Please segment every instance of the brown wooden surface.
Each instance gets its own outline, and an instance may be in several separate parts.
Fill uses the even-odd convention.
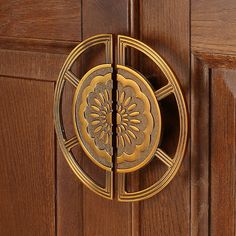
[[[82,183],[80,183],[75,175],[71,170],[69,166],[58,147],[57,162],[57,236],[72,235],[70,236],[78,235],[84,235],[83,232],[83,188]]]
[[[193,73],[192,80],[192,155],[192,162],[192,192],[191,196],[192,202],[192,231],[193,235],[235,235],[235,174],[235,152],[234,148],[235,144],[235,113],[234,96],[236,85],[234,80],[236,64],[235,56],[222,55],[202,54],[197,53],[193,57],[192,69]]]
[[[74,0],[66,1],[55,1],[49,0],[36,1],[22,0],[10,1],[0,0],[0,14],[1,18],[0,31],[0,35],[5,37],[9,37],[42,39],[63,40],[76,41],[80,40],[81,32],[80,28],[81,26],[81,1]]]
[[[50,81],[54,82],[57,80],[57,76],[63,64],[66,57],[65,55],[57,54],[52,54],[36,52],[26,51],[7,50],[3,49],[4,50],[0,50],[0,74],[4,76],[13,77],[45,81]],[[14,70],[11,68],[14,64]]]
[[[130,227],[132,223],[130,217],[130,204],[120,203],[116,201],[110,201],[103,199],[86,189],[84,189],[83,202],[83,208],[84,214],[83,223],[85,236],[96,235],[112,235],[116,236],[123,235],[130,235],[132,231]],[[93,1],[84,1],[82,10],[83,14],[83,27],[82,34],[84,39],[93,35],[106,32],[116,34],[129,34],[129,0],[119,1],[114,0],[106,1],[99,1],[95,0]],[[88,64],[98,63],[100,59],[99,57],[92,57],[88,55],[88,56],[84,58],[84,69],[88,70]],[[89,165],[90,170],[96,171],[96,167]],[[101,174],[94,175],[99,179]]]
[[[235,235],[235,148],[235,116],[234,93],[236,86],[234,82],[235,78],[236,59],[235,58],[236,45],[235,36],[236,32],[235,27],[235,22],[236,6],[235,1],[229,0],[226,1],[219,0],[215,1],[192,1],[191,16],[191,30],[192,28],[191,41],[193,54],[192,73],[193,71],[192,84],[192,135],[192,192],[191,196],[192,202],[192,229],[193,235]]]
[[[0,103],[1,116],[0,117],[0,138],[1,136],[0,151],[1,160],[0,169],[0,235],[55,235],[55,202],[54,179],[55,170],[54,165],[54,135],[52,115],[54,85],[50,82],[46,82],[27,80],[15,78],[0,77],[1,96]]]
[[[140,18],[140,39],[149,45],[162,55],[174,71],[180,83],[188,103],[189,95],[189,70],[190,66],[189,49],[189,8],[188,1],[174,1],[170,0],[158,1],[142,1],[140,8],[141,9]],[[152,198],[140,203],[140,235],[145,236],[150,235],[189,235],[190,231],[189,225],[190,217],[190,201],[189,203],[190,191],[189,180],[190,176],[189,167],[190,159],[189,152],[187,152],[178,174],[170,184],[161,192]],[[148,179],[153,180],[156,178],[156,168],[147,169],[141,181],[141,187]],[[155,72],[149,66],[150,74]],[[143,61],[145,67],[149,62]]]
[[[203,59],[193,55],[192,58],[192,68],[191,91],[191,139],[192,137],[191,146],[191,229],[192,235],[208,235],[209,225],[209,190],[209,169],[210,163],[209,148],[210,136],[209,132],[210,116],[209,112],[210,102],[209,96],[210,90],[210,70],[207,64]]]
[[[191,39],[192,49],[195,51],[204,51],[221,53],[230,54],[236,54],[236,32],[235,28],[236,18],[236,5],[235,0],[192,0],[191,3],[191,23],[192,35]]]
[[[214,235],[235,236],[235,103],[236,35],[235,23],[236,5],[235,0],[195,0],[191,1],[165,0],[151,1],[129,0],[117,1],[113,0],[59,1],[52,0],[48,1],[14,1],[0,0],[0,136],[1,140],[0,149],[0,235],[71,235],[97,236],[116,235],[138,236],[187,235],[199,236]],[[54,86],[60,69],[67,55],[78,42],[98,33],[109,33],[130,35],[148,44],[161,54],[175,72],[183,90],[188,106],[191,124],[191,141],[181,168],[173,180],[159,195],[140,203],[131,204],[112,202],[97,196],[82,185],[72,172],[60,151],[55,139],[52,114]],[[156,164],[131,177],[131,188],[142,187],[153,181],[158,174]],[[142,58],[133,58],[132,62],[137,65],[141,62],[140,69],[157,78],[152,66]],[[98,62],[99,56],[86,55],[82,60],[83,70]],[[88,169],[94,177],[101,178],[101,173],[89,164],[84,163],[84,167]],[[73,92],[68,89],[64,106],[69,103]],[[78,159],[86,158],[82,151],[77,149]],[[192,51],[192,76],[190,80],[190,55]],[[171,138],[166,147],[172,148]],[[66,117],[66,123],[70,124],[70,118]],[[83,73],[78,66],[79,74]],[[71,113],[68,106],[66,112]]]
[[[212,77],[211,84],[212,82],[211,99],[212,102],[211,107],[211,133],[212,137],[211,142],[211,232],[210,230],[211,235],[235,235],[235,209],[236,189],[235,182],[236,178],[235,169],[236,165],[235,152],[235,147],[236,131],[235,127],[236,121],[235,114],[236,79],[236,70],[217,69],[212,71]]]

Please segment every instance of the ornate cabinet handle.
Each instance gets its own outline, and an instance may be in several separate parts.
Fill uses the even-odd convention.
[[[54,112],[55,127],[60,147],[69,165],[76,175],[86,186],[99,195],[109,199],[113,199],[113,176],[116,171],[118,175],[118,200],[128,202],[146,199],[160,192],[172,180],[179,168],[183,158],[186,146],[188,125],[186,106],[180,87],[173,72],[160,55],[145,44],[132,38],[122,35],[118,35],[118,59],[117,64],[113,64],[113,49],[112,34],[102,34],[90,38],[82,42],[70,53],[61,70],[55,89]],[[161,137],[163,130],[162,114],[158,102],[170,95],[174,96],[179,115],[179,132],[178,141],[175,153],[171,157],[160,147]],[[126,66],[127,48],[132,48],[144,54],[154,62],[167,79],[167,84],[155,91],[149,81],[140,73],[130,67]],[[149,164],[153,158],[157,158],[166,165],[167,171],[152,185],[137,191],[126,191],[126,174],[140,169]],[[81,79],[72,72],[72,66],[85,50],[99,44],[105,45],[106,63],[92,68]],[[72,150],[76,145],[80,145],[88,158],[96,165],[104,170],[106,174],[106,184],[103,188],[85,172],[76,160]],[[63,122],[61,105],[64,88],[66,83],[71,84],[74,88],[74,94],[72,108],[72,114],[66,114],[72,116],[74,132],[73,136],[68,137],[65,126]]]

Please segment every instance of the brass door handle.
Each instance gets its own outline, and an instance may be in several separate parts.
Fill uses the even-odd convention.
[[[118,175],[118,200],[127,202],[143,200],[157,194],[172,180],[180,166],[186,148],[188,125],[186,106],[180,87],[174,74],[162,57],[144,43],[129,37],[121,35],[118,36],[118,60],[116,65],[113,64],[113,47],[112,34],[103,34],[94,36],[82,42],[70,53],[61,70],[55,89],[54,112],[55,127],[60,147],[71,168],[78,177],[86,186],[99,195],[109,199],[113,199],[113,176],[116,171]],[[170,95],[174,95],[179,115],[179,137],[175,153],[170,157],[160,146],[162,130],[162,114],[158,102]],[[144,54],[151,59],[167,79],[167,84],[155,91],[147,79],[140,73],[126,65],[126,58],[127,48],[132,48]],[[153,184],[143,189],[136,191],[126,191],[126,174],[140,169],[147,165],[154,158],[161,160],[167,167],[167,171]],[[88,49],[99,44],[105,45],[106,63],[93,67],[80,80],[71,70],[72,66],[79,56]],[[106,186],[102,187],[86,174],[76,160],[72,150],[76,145],[80,145],[87,156],[96,165],[104,170],[106,174]],[[74,136],[68,137],[63,123],[61,105],[63,92],[66,82],[74,86],[74,94],[72,108],[72,116],[74,131]]]

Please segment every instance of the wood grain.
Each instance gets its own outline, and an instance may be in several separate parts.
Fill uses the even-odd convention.
[[[48,0],[36,1],[24,0],[20,0],[12,1],[0,0],[0,16],[1,20],[0,29],[0,36],[4,36],[23,38],[46,39],[60,40],[79,41],[81,38],[81,1],[75,0],[68,1]]]
[[[189,71],[190,67],[189,44],[189,0],[179,1],[167,0],[159,1],[151,0],[149,1],[141,1],[140,12],[141,19],[140,34],[141,40],[146,43],[164,57],[164,58],[171,67],[179,80],[184,93],[185,98],[189,101]],[[190,235],[190,230],[189,226],[190,220],[190,187],[189,183],[190,177],[190,160],[188,151],[177,174],[170,184],[161,192],[152,198],[141,202],[140,215],[140,226],[141,228],[140,235]],[[147,182],[152,180],[157,176],[156,168],[145,169],[145,177],[140,180],[142,188]],[[153,68],[147,60],[143,59],[143,65],[145,72],[151,75],[155,75]],[[169,147],[171,147],[171,139],[169,139]],[[156,79],[161,77],[157,74]]]
[[[104,33],[123,34],[129,34],[129,0],[117,1],[112,0],[108,1],[91,0],[89,1],[83,1],[82,7],[83,17],[82,16],[83,22],[83,26],[82,24],[83,29],[82,34],[84,39],[93,35],[98,34]]]
[[[65,55],[57,54],[42,53],[38,52],[32,52],[12,50],[8,50],[2,49],[0,52],[0,74],[3,76],[29,79],[45,81],[51,81],[55,82],[57,79],[61,68],[63,64],[66,57]]]
[[[236,205],[235,207],[236,191],[235,181],[236,177],[235,171],[236,163],[235,157],[236,131],[235,124],[236,120],[235,117],[236,105],[235,101],[236,95],[236,83],[235,79],[236,75],[236,70],[216,69],[212,72],[212,81],[211,99],[212,103],[211,108],[211,136],[212,134],[211,143],[211,232],[211,236],[222,235],[232,236],[236,233],[235,229]]]
[[[190,0],[151,0],[147,1],[131,0],[118,1],[112,0],[66,1],[48,0],[36,1],[22,0],[10,1],[0,0],[0,107],[1,111],[0,122],[0,154],[1,158],[0,173],[0,235],[81,235],[85,236],[124,235],[136,236],[189,235],[195,236],[218,235],[235,235],[235,115],[236,37],[235,24],[236,0],[192,0],[190,9]],[[188,149],[182,165],[174,180],[157,196],[139,203],[129,204],[105,200],[85,188],[71,171],[60,151],[54,138],[52,111],[54,86],[60,69],[67,55],[78,42],[98,33],[109,33],[130,35],[146,43],[162,55],[174,71],[181,84],[190,110],[190,94],[191,98],[191,161]],[[135,174],[131,179],[129,189],[142,187],[152,181],[157,176],[158,169],[153,166],[142,171],[142,175]],[[139,66],[152,77],[158,78],[149,63],[137,54],[131,53],[131,64]],[[94,51],[83,58],[83,69],[78,73],[82,73],[90,66],[97,63],[100,57],[93,56]],[[101,179],[101,173],[89,164],[84,163],[86,168],[94,178]],[[67,89],[64,104],[67,114],[71,112],[69,105],[73,91]],[[191,94],[190,91],[190,50],[193,52],[192,65]],[[86,157],[80,148],[77,152],[79,161]],[[72,131],[71,121],[68,115],[66,122]],[[78,64],[77,72],[81,69],[81,64]],[[167,147],[172,146],[172,138]]]
[[[27,38],[20,38],[14,37],[0,36],[0,48],[3,49],[16,50],[20,51],[35,52],[61,54],[69,54],[72,50],[79,42],[80,41],[72,41],[54,40]]]
[[[55,169],[54,164],[55,160],[54,145],[54,134],[52,114],[54,84],[50,82],[33,81],[0,77],[0,108],[1,112],[0,121],[0,139],[1,137],[0,150],[1,161],[0,168],[0,235],[51,235],[55,235],[55,200],[54,181]]]
[[[210,0],[206,1],[202,0],[192,0],[191,3],[191,41],[193,51],[199,51],[219,53],[226,54],[236,54],[236,32],[235,28],[236,20],[236,4],[235,0]]]
[[[57,153],[57,235],[60,236],[68,235],[72,236],[83,235],[83,223],[84,225],[83,218],[83,188],[82,184],[75,175],[72,171],[61,152],[58,146]],[[80,152],[80,156],[82,155]]]
[[[210,116],[209,112],[210,104],[210,68],[207,61],[193,54],[192,59],[192,67],[191,90],[191,235],[196,236],[207,236],[209,229],[209,204],[210,206],[209,197],[209,185],[210,155],[209,151],[210,147],[210,132],[209,128],[210,124]]]
[[[204,52],[199,52],[192,54],[193,58],[193,64],[196,58],[199,62],[202,61],[202,66],[208,67],[209,69],[212,68],[218,68],[235,69],[236,67],[236,57],[235,55],[223,54],[215,54]],[[191,70],[194,71],[194,68]]]
[[[202,53],[198,53],[193,56],[192,65],[192,118],[192,159],[191,163],[192,167],[191,188],[191,222],[193,235],[235,235],[235,173],[235,162],[234,158],[235,148],[235,93],[236,85],[234,81],[236,64],[235,56]]]
[[[83,185],[73,172],[66,161],[64,156],[60,149],[59,144],[57,144],[57,176],[56,174],[57,182],[57,236],[71,235],[69,236],[83,235],[83,229],[84,231],[83,223]],[[72,112],[71,114],[73,96],[76,89],[70,84],[65,87],[63,94],[62,107],[62,115],[66,134],[69,138],[75,135],[72,118]],[[80,147],[75,154],[80,162],[83,157],[83,153]],[[76,64],[76,67],[80,68],[81,67]]]

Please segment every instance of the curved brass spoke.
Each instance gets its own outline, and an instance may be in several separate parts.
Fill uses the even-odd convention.
[[[155,90],[155,94],[156,96],[158,101],[159,101],[170,95],[173,91],[173,87],[169,82],[168,84],[156,91]]]
[[[68,151],[70,151],[74,146],[78,145],[78,140],[76,136],[74,136],[74,137],[66,141],[65,142],[65,146]]]
[[[170,182],[176,174],[178,170],[183,159],[187,141],[188,126],[187,111],[185,103],[181,89],[176,78],[176,77],[171,69],[161,56],[148,46],[140,41],[127,36],[122,35],[118,35],[118,66],[126,65],[125,61],[126,57],[126,48],[131,48],[136,50],[145,55],[155,63],[155,64],[160,70],[168,81],[166,85],[155,91],[154,94],[155,102],[161,101],[161,100],[173,95],[177,105],[180,119],[179,120],[179,140],[176,149],[175,153],[173,153],[171,157],[166,153],[162,149],[155,147],[152,154],[152,158],[155,154],[155,158],[157,158],[167,167],[165,173],[161,176],[152,184],[142,189],[136,191],[134,190],[126,191],[126,173],[118,172],[118,200],[124,202],[131,202],[143,200],[151,197],[163,190]],[[161,130],[161,125],[157,127]],[[151,105],[152,109],[155,106]]]
[[[82,182],[86,186],[97,194],[105,198],[109,199],[113,199],[113,171],[111,167],[107,167],[106,172],[106,178],[104,187],[101,186],[82,169],[74,155],[70,150],[79,144],[83,148],[81,143],[77,134],[69,138],[65,138],[64,132],[64,128],[63,119],[61,119],[62,108],[61,103],[65,86],[65,82],[70,84],[77,89],[82,87],[83,82],[83,78],[77,77],[70,69],[75,61],[86,51],[90,48],[96,45],[105,45],[106,57],[106,64],[101,66],[103,71],[104,67],[109,68],[110,75],[112,71],[111,64],[113,64],[113,57],[112,53],[113,47],[111,34],[100,34],[89,38],[80,43],[77,47],[75,47],[67,58],[60,72],[58,80],[56,84],[55,90],[54,105],[54,113],[55,127],[60,147],[70,167],[75,174]],[[89,73],[97,71],[98,67],[93,67]],[[72,104],[73,108],[75,107],[75,104]],[[103,102],[103,100],[98,100]]]
[[[67,80],[75,87],[77,87],[78,83],[79,85],[79,80],[74,74],[69,71],[66,71],[64,77],[65,75],[66,80]]]
[[[155,154],[156,157],[161,160],[164,164],[168,166],[169,168],[173,166],[174,162],[166,153],[159,148],[158,148]]]

